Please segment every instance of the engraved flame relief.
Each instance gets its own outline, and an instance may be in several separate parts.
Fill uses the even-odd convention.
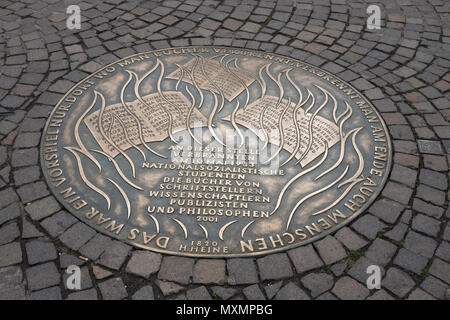
[[[161,50],[134,55],[107,66],[86,78],[69,91],[56,106],[47,123],[41,146],[41,161],[46,178],[57,199],[75,216],[101,232],[146,249],[178,255],[216,257],[256,255],[283,250],[311,242],[338,229],[364,211],[377,196],[385,182],[391,162],[391,145],[385,124],[376,110],[359,92],[336,76],[297,60],[257,51],[218,47],[188,47]]]

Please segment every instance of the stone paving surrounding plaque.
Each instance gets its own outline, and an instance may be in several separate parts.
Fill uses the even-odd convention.
[[[360,0],[325,0],[236,1],[192,0],[148,1],[140,0],[70,1],[81,8],[81,30],[69,30],[66,25],[68,3],[54,0],[20,1],[0,1],[0,299],[249,299],[450,299],[450,216],[449,201],[450,81],[450,4],[444,0],[398,0],[377,2]],[[317,241],[283,251],[254,257],[224,257],[217,259],[175,256],[147,251],[103,234],[81,221],[58,202],[44,178],[39,157],[39,144],[48,117],[61,98],[77,83],[103,67],[134,54],[167,48],[189,46],[222,46],[274,53],[295,59],[326,71],[347,82],[360,92],[374,105],[386,124],[392,144],[392,168],[384,188],[372,204],[350,223]],[[378,4],[382,10],[381,30],[368,30],[366,8],[370,4]],[[82,278],[81,290],[67,289],[65,269],[71,265],[80,266]],[[381,290],[366,288],[367,266],[377,264],[382,270]]]

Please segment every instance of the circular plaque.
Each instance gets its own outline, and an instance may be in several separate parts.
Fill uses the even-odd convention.
[[[391,164],[391,142],[382,118],[369,101],[352,86],[332,74],[298,60],[270,53],[227,47],[180,47],[136,54],[104,67],[78,83],[60,100],[47,121],[41,144],[41,164],[46,179],[54,195],[72,214],[100,232],[142,248],[170,254],[201,257],[232,257],[265,254],[291,248],[314,241],[337,230],[363,212],[375,199],[385,183]]]

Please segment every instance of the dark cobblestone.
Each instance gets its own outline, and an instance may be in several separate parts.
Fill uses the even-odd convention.
[[[45,289],[38,291],[32,292],[30,296],[30,300],[62,300],[61,290],[60,288],[55,286],[55,287]]]
[[[440,230],[440,221],[421,214],[418,214],[413,218],[412,223],[412,228],[417,231],[422,232],[428,235],[432,236],[436,236]]]
[[[42,221],[41,225],[51,236],[56,237],[60,235],[76,222],[78,220],[65,211],[60,211],[52,216]]]
[[[229,259],[227,262],[227,269],[229,277],[227,282],[232,285],[237,284],[253,284],[258,282],[258,276],[255,262],[251,259],[235,258],[237,259]]]
[[[223,284],[225,281],[225,267],[226,263],[225,260],[198,260],[194,266],[193,273],[193,282],[203,284]]]
[[[315,297],[325,292],[332,288],[334,283],[333,278],[332,276],[325,273],[311,273],[301,279],[303,286],[310,290],[313,297]]]
[[[132,296],[133,301],[134,300],[154,300],[154,295],[153,288],[150,286],[145,286],[141,288]]]
[[[106,248],[110,246],[113,241],[112,239],[101,234],[97,234],[92,238],[78,250],[86,257],[92,260],[97,260],[100,256],[106,249]],[[63,229],[68,227],[75,222],[69,219],[71,216],[64,212],[64,215],[60,217],[62,219],[58,223],[59,226],[62,226]],[[52,218],[56,216],[55,214]]]
[[[344,248],[342,246],[335,238],[331,236],[327,236],[326,238],[315,243],[314,245],[317,249],[322,259],[327,265],[332,264],[346,257],[347,255]]]
[[[98,298],[97,291],[94,289],[87,289],[89,290],[84,290],[68,294],[67,300],[97,300]]]
[[[395,264],[403,268],[403,269],[410,270],[420,275],[422,271],[428,263],[428,259],[425,258],[421,256],[406,249],[401,248],[393,263]]]
[[[130,260],[127,265],[127,272],[128,272],[147,278],[152,274],[158,271],[161,263],[162,256],[159,254],[148,252],[142,252],[138,251],[134,252]]]
[[[384,221],[388,223],[394,223],[397,219],[402,211],[403,211],[404,207],[396,202],[386,199],[381,199],[373,204],[369,210],[370,212],[378,217]]]
[[[187,289],[186,296],[187,300],[212,300],[212,299],[209,293],[206,288],[206,287],[203,286],[192,289],[188,290]]]
[[[155,282],[156,284],[160,289],[164,296],[171,295],[179,292],[182,290],[184,290],[184,287],[172,282],[171,282],[156,280]]]
[[[53,261],[48,263],[42,264],[27,269],[26,274],[28,282],[28,286],[32,291],[47,288],[53,286],[58,285],[60,281],[60,275]]]
[[[15,242],[11,243],[0,246],[0,267],[3,267],[13,265],[22,262],[22,251],[19,243],[18,242]]]
[[[265,257],[257,259],[257,262],[260,274],[262,280],[277,280],[291,277],[293,274],[289,261],[288,256],[284,253],[275,254],[269,255]]]
[[[428,276],[421,284],[421,288],[422,288],[427,292],[433,296],[439,299],[444,299],[449,286],[440,280],[432,276]]]
[[[428,258],[432,257],[433,253],[436,248],[436,241],[428,237],[423,236],[415,232],[411,231],[407,234],[405,241],[404,247],[416,253]]]
[[[111,244],[110,244],[100,257],[98,263],[111,269],[119,270],[125,261],[131,248],[130,246],[118,241],[115,241]]]
[[[234,296],[237,292],[237,290],[232,288],[228,288],[217,286],[212,286],[211,289],[215,295],[219,297],[224,300],[226,300]]]
[[[391,243],[382,239],[376,239],[371,245],[368,249],[365,254],[367,258],[373,261],[377,264],[383,266],[387,265],[393,256],[397,249],[397,247]]]
[[[99,283],[100,293],[101,291],[102,297],[103,299],[108,300],[120,300],[125,298],[128,297],[128,294],[125,286],[121,278],[113,278]]]
[[[56,201],[54,197],[50,196],[43,199],[34,202],[26,206],[25,209],[30,216],[32,220],[40,220],[49,216],[56,212],[61,208],[60,204]]]
[[[276,296],[277,301],[278,300],[310,300],[310,299],[305,292],[292,282],[289,282],[289,283],[280,289]]]
[[[433,262],[429,270],[430,274],[444,281],[445,283],[450,284],[450,264],[436,258]]]
[[[301,247],[288,251],[288,254],[291,260],[295,267],[297,273],[302,273],[313,269],[318,268],[324,265],[323,263],[313,248],[311,244],[307,246]]]
[[[81,222],[78,222],[68,229],[61,235],[59,239],[63,243],[68,247],[74,250],[77,250],[91,238],[95,235],[95,231]]]
[[[27,242],[25,247],[26,249],[28,261],[29,264],[32,265],[39,263],[47,262],[48,261],[57,259],[57,254],[54,244],[37,240],[36,240],[34,241]]]
[[[18,226],[17,223],[10,223],[0,228],[0,245],[3,245],[11,242],[17,239],[20,235],[20,231]]]
[[[386,227],[387,226],[376,217],[371,215],[366,214],[353,223],[351,226],[356,231],[362,235],[372,240],[375,239],[379,231]]]
[[[194,260],[189,258],[179,257],[172,257],[168,256],[163,258],[160,270],[158,274],[158,278],[163,280],[172,281],[182,284],[186,285],[190,283],[192,276],[193,272]]]
[[[406,296],[409,291],[414,287],[414,282],[410,276],[406,273],[397,268],[391,267],[387,272],[385,277],[382,281],[382,286],[392,292],[398,296],[402,298]]]
[[[339,298],[343,300],[362,300],[369,295],[369,290],[364,286],[349,277],[343,277],[338,280],[333,288],[331,292]]]
[[[352,251],[358,250],[365,246],[368,243],[349,228],[347,227],[343,227],[345,228],[341,228],[335,235],[335,238],[341,242],[345,247]]]

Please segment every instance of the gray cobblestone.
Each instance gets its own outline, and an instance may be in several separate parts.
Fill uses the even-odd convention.
[[[225,260],[208,260],[204,259],[202,260],[198,260],[194,266],[193,271],[193,282],[201,284],[223,284],[225,281],[225,268],[226,264]]]
[[[440,230],[440,221],[421,214],[418,214],[413,218],[412,223],[412,228],[417,231],[422,232],[428,235],[432,236],[436,236]]]
[[[288,254],[298,274],[307,271],[320,267],[324,265],[318,255],[314,250],[312,244],[307,246],[301,247],[288,251]]]
[[[92,229],[86,225],[80,222],[78,222],[65,231],[60,237],[60,241],[70,248],[74,250],[78,249],[97,233]]]
[[[105,236],[101,234],[97,234],[92,238],[85,244],[79,249],[80,253],[92,260],[97,260],[104,251],[111,245],[112,241],[110,237]],[[76,221],[67,221],[63,220],[60,224],[71,224]],[[67,215],[64,215],[61,219],[65,219]],[[73,217],[70,214],[69,217]]]
[[[175,294],[185,289],[184,288],[184,287],[172,282],[156,280],[155,282],[156,284],[160,289],[164,296]]]
[[[134,300],[154,300],[154,295],[153,288],[150,286],[145,286],[141,288],[132,296],[133,301]]]
[[[27,167],[14,171],[14,179],[16,186],[18,186],[38,180],[40,176],[40,171],[38,166],[30,166],[32,167]]]
[[[8,188],[1,191],[0,192],[0,208],[8,207],[1,211],[2,215],[0,215],[1,218],[3,215],[7,216],[8,214],[13,215],[16,211],[17,205],[10,205],[14,202],[18,200],[18,198],[16,194],[13,190],[12,188]]]
[[[48,263],[42,264],[35,266],[26,269],[26,275],[29,288],[33,291],[51,287],[59,284],[60,280],[60,275],[53,261]]]
[[[201,286],[196,288],[187,290],[186,294],[187,300],[212,300],[211,296],[210,295],[205,286]]]
[[[14,243],[11,243],[0,246],[0,267],[3,267],[13,265],[22,262],[22,250],[20,246],[20,243],[16,242],[12,242]]]
[[[362,300],[366,298],[369,294],[369,290],[364,286],[349,277],[343,277],[338,280],[334,286],[331,292],[339,298],[343,300]]]
[[[293,274],[289,261],[288,256],[284,253],[275,254],[269,255],[265,257],[257,259],[257,262],[260,274],[262,280],[277,280],[291,277]]]
[[[327,265],[332,264],[340,260],[344,259],[347,255],[344,248],[342,246],[335,238],[331,236],[327,236],[326,238],[315,243],[314,245],[317,249],[322,259]]]
[[[161,264],[162,256],[156,253],[139,251],[134,251],[131,258],[127,265],[126,271],[130,273],[138,275],[147,278],[151,275],[159,270]]]
[[[439,299],[444,299],[449,286],[442,281],[432,276],[429,276],[422,282],[420,286],[427,292],[433,296]]]
[[[442,216],[444,212],[443,208],[427,203],[419,199],[415,198],[413,202],[413,209],[419,212],[425,213],[427,215],[431,217],[438,218],[438,219]]]
[[[278,300],[310,300],[310,299],[305,292],[292,282],[289,282],[289,283],[280,289],[276,296],[277,301]]]
[[[77,222],[77,219],[65,211],[63,210],[58,212],[52,216],[42,221],[41,225],[51,236],[56,237],[60,235],[76,222]]]
[[[384,290],[382,289],[380,290],[378,290],[373,294],[366,299],[368,300],[394,300],[394,298]]]
[[[51,260],[55,260],[57,257],[57,253],[55,247],[52,243],[40,241],[41,240],[32,240],[34,241],[27,242],[25,246],[27,254],[28,262],[30,265],[34,265],[34,264],[46,262]]]
[[[17,239],[20,235],[20,231],[18,227],[17,223],[10,223],[0,228],[0,245],[3,245],[11,242]]]
[[[36,220],[40,220],[49,216],[58,211],[61,207],[54,197],[50,196],[43,199],[35,201],[25,207],[25,209],[32,219],[36,221]]]
[[[360,249],[368,243],[349,228],[347,227],[343,227],[345,228],[341,228],[335,235],[335,238],[341,242],[345,247],[352,251],[354,251]]]
[[[410,251],[402,248],[394,260],[394,264],[395,264],[407,270],[410,270],[420,275],[422,271],[426,266],[429,260],[424,257]]]
[[[18,266],[9,266],[11,267],[6,267],[0,268],[0,293],[5,291],[9,289],[13,289],[21,286],[23,282],[23,274],[21,268]]]
[[[416,253],[428,258],[432,257],[433,254],[436,248],[436,241],[428,237],[423,236],[411,230],[407,235],[405,241],[404,247],[409,250]]]
[[[429,270],[430,274],[442,280],[448,284],[450,284],[450,264],[443,261],[437,258],[433,261],[433,262]]]
[[[12,164],[14,167],[18,167],[36,165],[38,162],[38,150],[35,148],[30,148],[28,149],[17,149],[13,151],[12,156]]]
[[[378,238],[372,243],[368,249],[365,254],[368,259],[373,261],[377,264],[383,266],[387,265],[395,253],[397,249],[397,247],[391,243],[385,240]]]
[[[98,298],[97,291],[94,289],[87,289],[89,290],[84,290],[68,294],[67,300],[88,300],[90,301],[99,299]]]
[[[224,300],[226,300],[234,296],[237,292],[237,290],[232,288],[228,288],[219,286],[215,286],[211,287],[211,289],[213,292],[215,296],[219,297]]]
[[[392,179],[399,182],[404,184],[410,187],[412,187],[415,185],[417,173],[416,171],[406,167],[394,164],[391,174],[391,179]]]
[[[354,230],[366,237],[370,239],[375,239],[379,231],[380,231],[387,226],[386,225],[373,215],[365,214],[365,215],[355,221],[351,226]]]
[[[378,217],[384,221],[388,223],[394,223],[398,218],[401,212],[403,211],[404,207],[398,203],[387,199],[381,199],[373,204],[369,210],[370,212]]]
[[[255,262],[251,259],[247,258],[236,258],[234,259],[230,259],[227,261],[228,281],[229,284],[253,284],[258,282],[258,276]]]
[[[30,296],[30,300],[62,300],[61,289],[58,287],[51,287],[53,288],[49,288],[38,291],[32,292]]]
[[[173,257],[167,256],[163,258],[160,270],[158,274],[158,278],[164,280],[171,281],[186,285],[190,283],[192,276],[193,272],[194,260],[189,258],[179,257]]]
[[[22,186],[17,189],[17,192],[23,203],[29,203],[37,199],[39,199],[49,195],[49,191],[47,190],[46,185],[44,182],[40,181],[39,182],[27,184]]]
[[[131,249],[130,246],[118,241],[114,241],[114,242],[110,244],[100,257],[98,263],[111,269],[115,270],[119,270],[125,261]]]
[[[0,224],[2,224],[7,221],[9,221],[16,218],[21,215],[19,206],[17,202],[16,202],[14,203],[13,203],[0,210]],[[1,196],[1,191],[0,194]],[[13,196],[12,199],[14,198]]]
[[[436,299],[424,291],[419,288],[417,288],[409,295],[407,299],[410,300],[436,300]]]
[[[128,297],[128,294],[125,286],[121,278],[113,278],[108,280],[107,280],[100,283],[99,284],[100,291],[104,300],[120,300]]]
[[[313,297],[315,297],[327,291],[332,288],[334,283],[333,278],[332,276],[325,273],[310,273],[301,279],[303,286],[310,290]]]
[[[254,284],[243,289],[243,292],[247,299],[250,300],[266,300],[266,299],[263,293],[257,284]]]
[[[387,271],[385,278],[382,281],[382,286],[395,294],[400,297],[405,297],[409,291],[413,288],[415,284],[409,275],[397,268],[393,267]]]
[[[436,256],[437,256],[448,262],[450,261],[450,243],[445,241],[442,241],[438,248],[436,252]]]

